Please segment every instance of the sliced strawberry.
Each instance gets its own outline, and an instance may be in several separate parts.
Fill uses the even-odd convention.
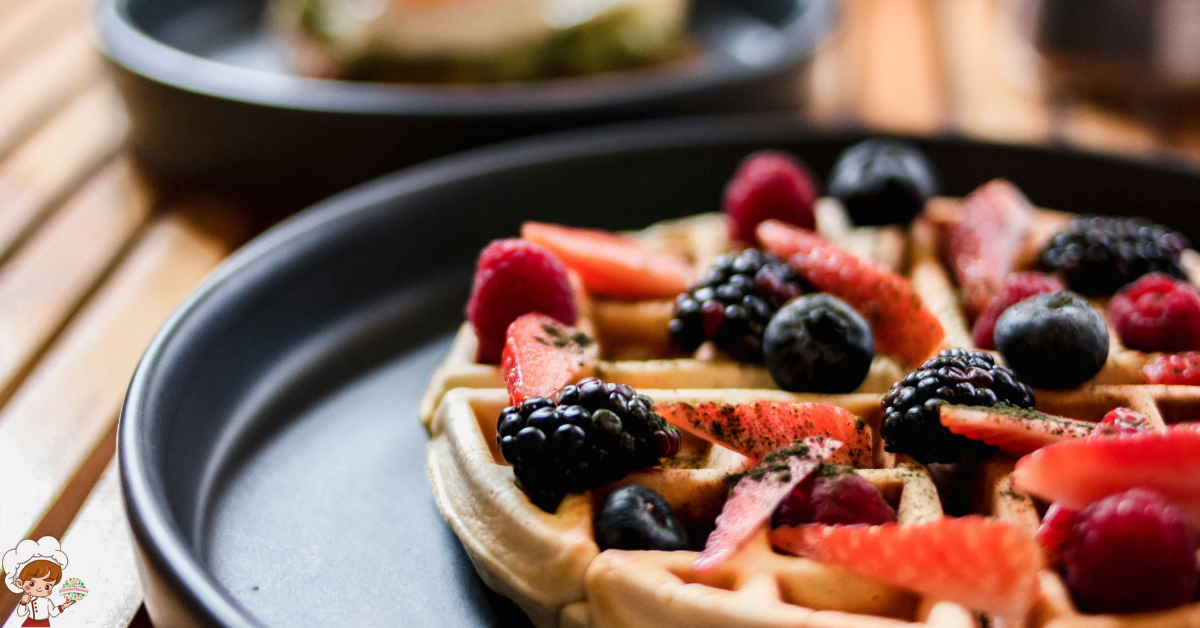
[[[1034,410],[1000,406],[988,407],[941,405],[940,410],[940,422],[951,432],[998,447],[1005,452],[1019,456],[1063,440],[1089,436],[1095,428],[1095,424],[1042,413]]]
[[[598,348],[594,340],[585,334],[550,317],[537,313],[530,313],[519,317],[509,326],[501,361],[501,368],[512,405],[518,405],[527,397],[553,397],[555,393],[579,374],[581,370],[595,362],[598,356]]]
[[[873,460],[873,438],[871,429],[866,423],[843,408],[831,404],[806,402],[800,403],[759,401],[749,404],[734,404],[703,402],[695,405],[677,402],[659,404],[655,410],[670,423],[688,432],[752,458],[759,458],[772,451],[811,436],[822,436],[840,441],[844,445],[830,457],[830,462],[857,467],[870,467]]]
[[[700,572],[715,569],[730,557],[761,529],[767,525],[773,513],[798,485],[819,467],[842,443],[834,440],[815,437],[769,454],[752,470],[739,480],[715,521],[716,526],[694,564],[695,571]]]
[[[815,525],[777,528],[771,532],[771,543],[780,550],[844,568],[921,594],[951,601],[976,610],[988,612],[1020,625],[1031,608],[1037,592],[1037,577],[1043,561],[1039,547],[1026,533],[1011,525],[977,516],[943,518],[908,525],[888,524],[877,526],[835,526]]]
[[[1062,549],[1070,534],[1077,510],[1065,507],[1056,502],[1050,505],[1043,518],[1034,538],[1043,548],[1050,563],[1057,563],[1061,559]]]
[[[1059,502],[1066,508],[1078,509],[1108,496],[1135,488],[1149,489],[1161,494],[1178,506],[1193,525],[1200,526],[1200,424],[1181,424],[1167,427],[1163,432],[1147,432],[1108,437],[1067,440],[1038,450],[1020,459],[1016,464],[1014,477],[1017,488],[1047,500]]]
[[[789,265],[821,291],[837,296],[848,303],[866,318],[871,327],[878,352],[901,357],[911,365],[919,365],[934,352],[945,337],[941,323],[925,306],[906,279],[869,261],[860,259],[834,246],[813,232],[788,225],[779,221],[771,220],[761,223],[757,231],[759,241],[771,252],[788,260]]]
[[[946,239],[947,260],[957,279],[968,315],[974,319],[1000,292],[1005,277],[1012,272],[1034,214],[1034,207],[1015,186],[1006,181],[997,179],[983,185],[966,197],[958,207],[955,220],[947,226]]]
[[[548,248],[558,256],[568,268],[578,273],[589,292],[595,295],[628,300],[645,300],[673,298],[686,291],[689,282],[695,274],[691,266],[682,260],[670,255],[647,250],[631,239],[600,230],[576,228],[527,221],[522,227],[522,238]]]

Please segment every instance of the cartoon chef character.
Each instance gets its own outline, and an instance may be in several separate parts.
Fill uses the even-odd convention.
[[[62,570],[67,566],[68,558],[54,537],[46,536],[36,541],[29,539],[23,540],[15,548],[5,553],[2,560],[5,576],[5,583],[11,591],[22,594],[17,607],[17,616],[28,617],[21,626],[34,627],[50,627],[49,618],[58,616],[63,610],[73,605],[74,600],[55,605],[50,598],[53,587],[62,581]]]

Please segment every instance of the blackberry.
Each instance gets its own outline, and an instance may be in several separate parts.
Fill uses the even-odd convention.
[[[1186,273],[1179,261],[1181,252],[1190,246],[1186,237],[1165,227],[1140,218],[1110,218],[1094,216],[1080,216],[1071,220],[1066,231],[1057,234],[1041,254],[1041,263],[1048,269],[1063,273],[1071,290],[1092,295],[1111,294],[1121,287],[1150,272],[1159,272],[1187,281]]]
[[[944,350],[893,386],[882,401],[883,416],[881,433],[887,451],[908,454],[922,463],[937,462],[942,463],[955,462],[969,452],[990,450],[982,443],[952,433],[941,424],[939,406],[944,403],[979,406],[1007,406],[1030,408],[1034,405],[1034,393],[1029,386],[1018,381],[1011,369],[996,365],[993,357],[985,352],[954,348]]]
[[[799,276],[775,255],[755,249],[747,249],[739,254],[728,253],[717,258],[690,288],[689,292],[677,297],[674,316],[669,325],[671,343],[687,352],[695,351],[705,340],[713,340],[717,347],[742,362],[761,362],[763,358],[763,337],[767,324],[778,309],[791,299],[803,293],[806,287]]]
[[[653,410],[653,400],[623,384],[605,383],[593,377],[559,390],[556,401],[543,397],[526,398],[520,405],[507,407],[500,414],[497,424],[497,440],[501,454],[512,465],[518,484],[536,505],[552,513],[567,492],[578,493],[624,477],[629,471],[657,465],[661,457],[672,457],[681,449],[680,433]]]

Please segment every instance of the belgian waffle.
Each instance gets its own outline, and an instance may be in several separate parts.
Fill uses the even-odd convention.
[[[715,573],[697,575],[692,568],[694,552],[599,551],[592,529],[593,509],[614,486],[567,497],[554,515],[538,510],[519,489],[495,445],[495,418],[509,402],[498,367],[473,363],[477,341],[469,325],[463,326],[421,401],[420,418],[432,434],[427,468],[438,507],[461,539],[482,578],[493,589],[515,600],[539,627],[678,626],[891,626],[915,622],[933,626],[974,626],[981,618],[954,604],[927,599],[840,569],[772,552],[764,532]],[[707,345],[692,355],[677,355],[667,343],[666,326],[672,315],[671,301],[627,303],[587,299],[580,293],[581,327],[597,339],[602,358],[588,374],[632,386],[659,402],[819,401],[839,405],[867,421],[876,433],[875,469],[858,469],[896,507],[901,525],[942,515],[942,502],[928,469],[910,459],[883,453],[878,441],[881,393],[913,367],[878,355],[861,387],[850,395],[801,395],[779,391],[764,367],[729,361]],[[973,346],[960,298],[939,251],[940,231],[954,217],[956,199],[934,199],[906,233],[897,228],[851,228],[836,202],[824,200],[817,207],[822,234],[841,247],[906,275],[946,332],[945,346]],[[1156,425],[1199,419],[1200,391],[1190,387],[1142,385],[1141,367],[1154,355],[1126,349],[1110,329],[1110,354],[1103,370],[1083,387],[1067,391],[1036,391],[1039,411],[1097,422],[1108,410],[1125,405],[1145,415]],[[660,492],[688,527],[702,526],[716,517],[728,487],[723,478],[748,468],[749,459],[686,434],[682,453],[663,467],[630,473],[620,484],[639,483]],[[1182,626],[1200,623],[1200,604],[1143,615],[1084,615],[1075,610],[1059,576],[1048,569],[1040,578],[1041,594],[1033,618],[1034,625]],[[1039,522],[1039,505],[1012,486],[1012,459],[997,454],[973,467],[968,498],[971,510],[1007,521],[1033,533]],[[713,214],[664,223],[634,234],[647,247],[676,253],[701,269],[727,248],[721,216]],[[1027,267],[1055,229],[1070,216],[1038,209],[1023,258]],[[1196,281],[1197,254],[1188,250],[1184,263]]]

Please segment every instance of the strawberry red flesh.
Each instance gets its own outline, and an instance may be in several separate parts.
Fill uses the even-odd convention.
[[[689,264],[674,256],[649,250],[630,238],[601,230],[577,228],[527,221],[522,227],[522,238],[547,248],[560,258],[567,267],[577,272],[590,294],[626,300],[648,300],[673,298],[684,292],[695,273]]]
[[[1000,292],[1005,278],[1012,271],[1034,214],[1034,208],[1025,196],[1011,183],[1001,180],[994,180],[978,188],[962,201],[958,208],[955,220],[947,227],[946,235],[947,260],[957,280],[968,315],[974,319]]]
[[[674,426],[751,458],[760,458],[772,451],[808,437],[817,436],[835,439],[844,445],[831,455],[829,462],[857,467],[871,467],[873,460],[873,435],[869,426],[845,409],[831,404],[806,402],[799,403],[759,401],[749,404],[732,404],[709,402],[694,404],[676,402],[657,404],[656,411]]]
[[[790,266],[822,292],[837,296],[859,312],[869,323],[875,340],[877,352],[900,357],[912,365],[920,364],[934,352],[945,337],[941,323],[925,305],[906,279],[869,261],[860,259],[831,244],[813,232],[788,225],[779,221],[769,220],[759,226],[757,234],[764,247],[787,261]]]
[[[1008,524],[973,515],[960,518],[944,518],[906,525],[888,524],[877,526],[853,525],[782,527],[771,531],[771,542],[777,549],[841,567],[922,594],[958,603],[973,609],[987,612],[1020,625],[1033,605],[1037,591],[1037,575],[1042,565],[1041,550],[1028,534]]]
[[[1020,456],[1054,443],[1067,439],[1085,437],[1093,433],[1095,424],[1042,413],[1029,409],[1018,409],[1004,406],[986,407],[943,405],[939,408],[941,423],[953,433],[998,447],[1007,453]]]
[[[1200,424],[1177,424],[1158,432],[1148,432],[1099,438],[1072,439],[1042,448],[1022,458],[1015,467],[1014,478],[1017,488],[1049,501],[1060,502],[1064,507],[1078,509],[1108,496],[1136,488],[1145,488],[1159,493],[1178,506],[1193,526],[1200,527]]]
[[[693,565],[697,572],[709,571],[717,568],[737,552],[746,542],[767,525],[773,513],[798,485],[817,469],[841,443],[830,439],[811,438],[768,455],[752,470],[740,479],[716,519],[716,528],[709,537],[703,550]]]
[[[531,313],[520,317],[509,326],[501,362],[501,368],[509,394],[511,405],[519,405],[526,397],[542,397],[553,398],[559,389],[577,377],[583,369],[594,364],[598,355],[597,345],[589,336],[546,315]]]

